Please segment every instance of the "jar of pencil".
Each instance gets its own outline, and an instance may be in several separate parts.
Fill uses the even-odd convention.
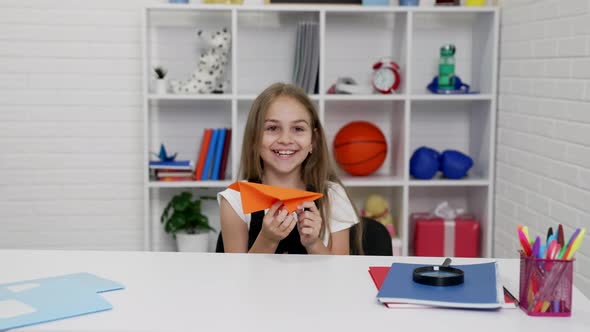
[[[550,259],[542,259],[535,257],[524,255],[521,251],[520,266],[519,305],[528,315],[535,316],[571,316],[571,310],[573,271],[573,264],[574,260]]]
[[[547,234],[546,243],[538,236],[533,240],[529,236],[527,226],[518,226],[518,233],[521,246],[520,259],[519,307],[531,316],[547,316],[564,317],[571,316],[572,304],[573,275],[574,253],[580,247],[586,229],[577,229],[570,238],[568,242],[564,241],[563,228],[560,224],[555,235],[551,227]]]

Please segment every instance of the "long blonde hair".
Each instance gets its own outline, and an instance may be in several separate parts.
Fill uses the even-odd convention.
[[[324,237],[327,231],[331,240],[330,219],[330,202],[328,198],[329,182],[334,182],[339,184],[344,188],[333,167],[323,128],[319,119],[318,113],[313,103],[302,89],[294,85],[282,83],[274,83],[262,92],[254,101],[251,107],[245,128],[242,146],[240,168],[240,178],[246,180],[262,180],[264,165],[258,149],[262,138],[263,126],[266,114],[271,104],[280,96],[290,97],[297,101],[308,111],[311,121],[310,125],[313,130],[312,149],[313,153],[309,154],[302,164],[301,171],[302,181],[316,192],[322,193],[323,197],[319,199],[317,203],[323,222],[320,234],[320,238]],[[362,254],[362,227],[358,227],[362,220],[359,219],[355,234],[354,245],[351,252]],[[358,217],[358,210],[353,205]]]

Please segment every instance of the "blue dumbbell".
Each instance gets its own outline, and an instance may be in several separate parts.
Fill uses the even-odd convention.
[[[415,150],[410,160],[410,174],[414,177],[418,179],[430,179],[434,177],[439,168],[439,153],[435,150],[424,146]]]
[[[468,156],[458,151],[454,150],[445,150],[440,156],[440,169],[443,174],[446,178],[453,179],[459,179],[464,178],[467,174],[468,170],[473,166],[473,160]]]

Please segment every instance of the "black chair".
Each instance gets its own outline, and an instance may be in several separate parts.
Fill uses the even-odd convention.
[[[364,255],[379,256],[392,256],[393,254],[392,242],[389,233],[384,225],[373,219],[362,216],[363,222],[358,225],[351,228],[350,231],[350,255],[358,255],[355,249],[354,242],[358,226],[359,228],[361,224],[363,228],[363,235],[362,244]],[[215,253],[224,253],[223,239],[220,231],[217,241]]]
[[[390,235],[385,226],[376,220],[366,217],[362,217],[362,222],[358,224],[350,229],[350,255],[358,255],[355,249],[354,242],[356,236],[357,228],[362,226],[363,228],[362,247],[365,255],[376,256],[393,256],[392,240]]]
[[[217,241],[216,248],[215,252],[218,253],[224,253],[224,248],[222,235],[220,230]]]

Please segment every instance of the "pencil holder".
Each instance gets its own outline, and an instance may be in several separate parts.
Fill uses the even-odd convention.
[[[572,302],[573,266],[573,260],[551,259],[542,259],[525,255],[520,251],[520,274],[519,297],[519,307],[531,316],[547,316],[564,317],[571,316]]]

